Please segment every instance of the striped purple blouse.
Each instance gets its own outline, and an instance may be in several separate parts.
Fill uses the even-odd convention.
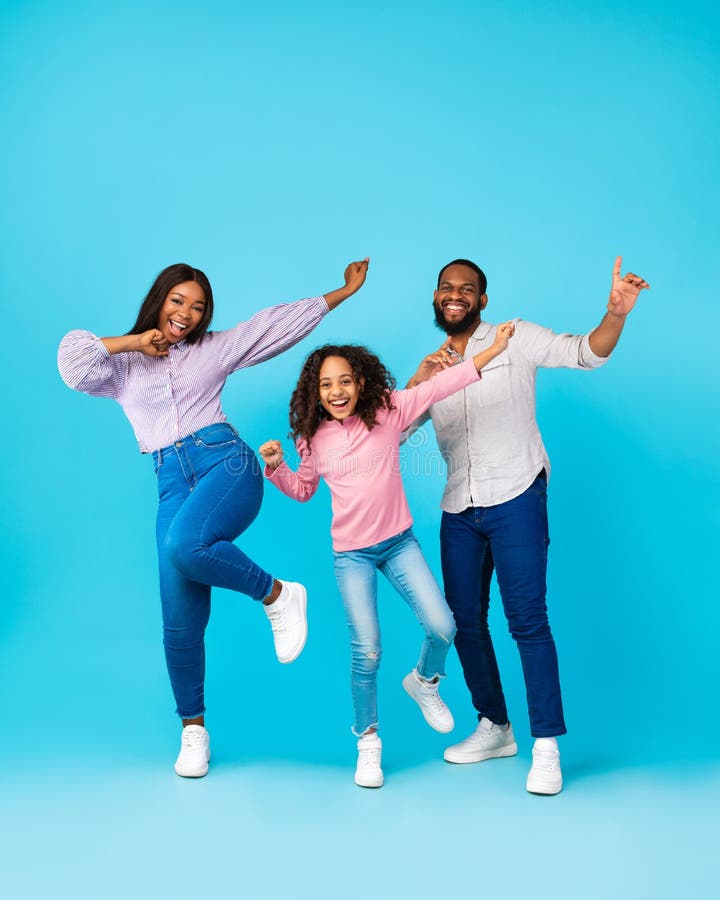
[[[220,393],[228,376],[239,369],[257,364],[278,355],[298,342],[316,327],[329,309],[324,297],[320,296],[263,309],[250,319],[226,331],[208,332],[198,344],[188,344],[185,340],[169,347],[168,357],[150,357],[138,352],[127,352],[111,355],[98,337],[88,331],[76,330],[69,332],[61,341],[58,353],[58,365],[61,376],[70,388],[95,396],[113,398],[119,402],[133,427],[141,452],[148,453],[166,446],[206,426],[227,421],[220,404]]]

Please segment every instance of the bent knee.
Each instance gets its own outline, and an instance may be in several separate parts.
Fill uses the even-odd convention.
[[[176,536],[170,532],[165,540],[163,549],[166,557],[175,568],[184,574],[191,570],[194,562],[208,549],[196,540],[198,539]]]
[[[451,617],[426,624],[426,634],[429,639],[437,643],[444,643],[451,646],[457,632],[455,620]]]

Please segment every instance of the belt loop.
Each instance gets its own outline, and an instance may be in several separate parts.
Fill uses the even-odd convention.
[[[158,460],[157,465],[158,463],[158,469],[163,463],[163,451],[161,447],[157,452],[158,452]]]

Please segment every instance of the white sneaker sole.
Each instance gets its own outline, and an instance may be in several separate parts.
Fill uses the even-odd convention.
[[[382,787],[384,783],[384,778],[382,775],[379,780],[365,781],[359,780],[356,773],[355,780],[355,784],[361,787],[365,788],[369,788],[373,789]]]
[[[449,723],[438,723],[432,720],[428,715],[419,699],[413,691],[413,682],[414,676],[411,672],[402,680],[402,685],[407,694],[414,700],[421,712],[427,724],[435,731],[441,733],[449,733],[454,729],[455,725],[453,717],[449,710],[450,719]]]
[[[186,778],[198,778],[203,777],[209,772],[209,757],[208,762],[205,764],[204,769],[188,770],[190,769],[182,769],[176,762],[174,769],[177,775]]]
[[[308,631],[306,609],[307,611],[307,592],[303,585],[299,585],[301,592],[300,610],[303,626],[303,632],[301,641],[299,645],[289,657],[282,658],[278,657],[279,662],[283,664],[290,664],[298,657],[304,648],[307,639]]]
[[[561,781],[559,784],[551,785],[533,782],[528,778],[526,786],[526,790],[531,793],[537,795],[553,796],[561,792],[563,786]]]
[[[469,752],[455,751],[451,748],[446,749],[443,754],[445,761],[456,764],[469,764],[484,761],[489,759],[510,757],[517,755],[518,751],[517,743],[513,743],[495,749],[475,752]]]

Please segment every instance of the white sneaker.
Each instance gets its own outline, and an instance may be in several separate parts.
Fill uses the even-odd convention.
[[[479,762],[492,758],[509,757],[517,754],[518,750],[514,737],[512,727],[509,723],[506,728],[493,723],[487,717],[482,717],[476,730],[467,738],[461,742],[445,749],[444,754],[445,761],[459,764]]]
[[[536,740],[532,751],[533,761],[532,766],[528,775],[526,788],[528,792],[545,795],[553,795],[559,793],[563,786],[559,752],[557,748],[557,742],[553,739],[545,739],[541,738]]]
[[[277,658],[282,663],[290,663],[298,657],[304,647],[307,637],[307,620],[306,616],[307,594],[305,587],[299,583],[281,582],[282,588],[280,595],[272,604],[264,605],[264,610],[270,621],[272,630]]]
[[[406,692],[417,702],[426,721],[434,730],[443,733],[450,732],[454,727],[454,720],[451,712],[439,695],[439,681],[429,682],[420,678],[414,668],[403,680],[402,685]]]
[[[174,766],[176,774],[185,777],[201,777],[207,774],[210,757],[209,733],[202,725],[189,725],[182,728],[181,749]]]
[[[360,786],[370,788],[379,788],[385,783],[381,765],[382,743],[378,733],[370,733],[359,738],[357,742],[358,756],[355,778],[355,783]]]

